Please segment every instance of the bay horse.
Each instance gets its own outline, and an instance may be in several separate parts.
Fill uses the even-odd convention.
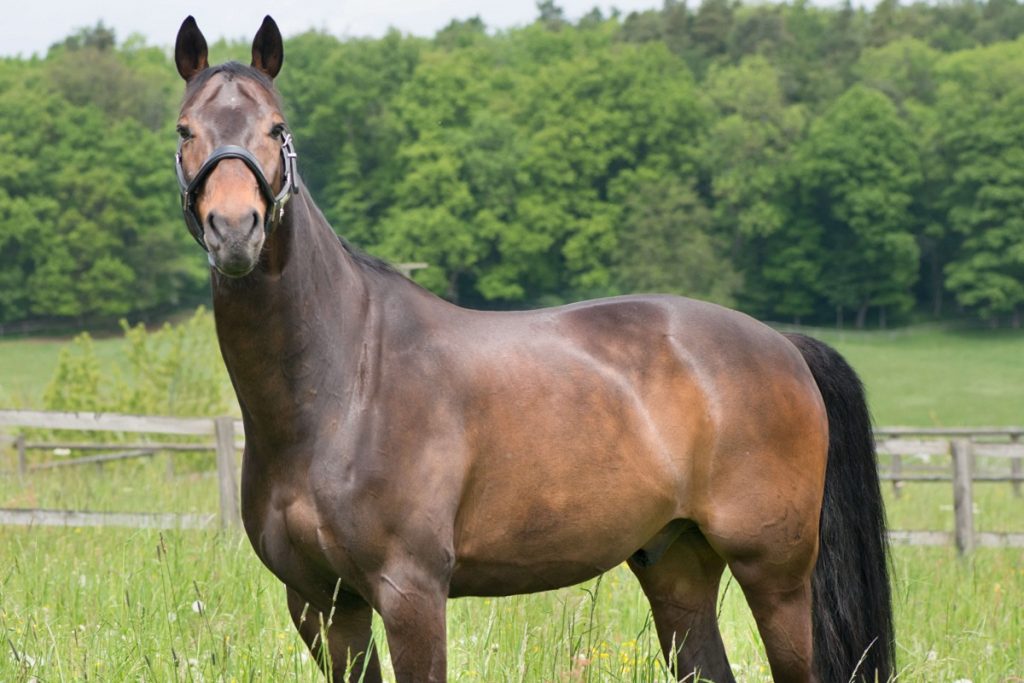
[[[286,585],[288,608],[301,636],[333,680],[381,680],[379,659],[370,645],[372,611],[382,618],[397,682],[446,681],[446,600],[458,596],[498,596],[547,590],[582,582],[626,562],[649,599],[663,656],[681,679],[734,681],[718,627],[715,607],[721,574],[728,565],[751,607],[775,681],[888,680],[895,672],[884,516],[865,394],[854,372],[835,351],[810,337],[780,334],[739,312],[674,296],[625,296],[533,311],[496,313],[467,310],[446,302],[336,236],[297,174],[297,157],[274,83],[283,63],[282,34],[269,16],[254,37],[251,64],[208,65],[206,40],[190,16],[177,33],[175,63],[186,84],[178,125],[181,140],[176,162],[186,225],[208,254],[217,336],[242,412],[245,434],[241,505],[245,530],[260,560]]]

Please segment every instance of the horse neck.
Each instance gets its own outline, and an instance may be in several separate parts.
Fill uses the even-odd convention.
[[[356,372],[369,312],[370,285],[360,266],[343,247],[304,189],[290,204],[284,221],[268,239],[265,258],[253,273],[236,281],[214,272],[212,276],[213,306],[221,351],[241,407],[248,440],[278,447],[312,437],[324,401],[343,402]]]

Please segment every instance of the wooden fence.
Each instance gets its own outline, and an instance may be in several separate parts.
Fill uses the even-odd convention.
[[[199,441],[184,443],[171,443],[141,439],[138,443],[123,444],[59,441],[29,442],[22,431],[14,437],[14,445],[17,450],[18,475],[24,477],[31,471],[89,464],[98,464],[138,457],[152,457],[156,452],[192,451],[208,451],[215,454],[217,469],[219,500],[219,524],[221,528],[237,528],[241,526],[240,517],[236,434],[241,434],[240,424],[232,417],[204,418],[179,418],[110,414],[19,411],[0,411],[0,428],[37,429],[59,431],[131,433],[162,437],[171,436],[200,437]],[[214,515],[179,515],[169,514],[92,512],[88,511],[0,509],[0,524],[75,526],[121,526],[142,527],[205,528],[213,525]],[[101,450],[113,452],[33,465],[28,464],[27,452],[33,450],[53,450],[60,448],[75,450]]]
[[[0,411],[0,429],[15,429],[13,441],[18,454],[18,476],[27,476],[33,471],[90,464],[100,464],[141,457],[151,457],[158,452],[209,451],[216,456],[219,497],[219,515],[187,515],[140,513],[109,513],[62,510],[22,510],[0,509],[0,524],[79,526],[105,525],[166,528],[209,528],[219,521],[220,528],[240,527],[237,458],[241,425],[232,418],[178,418],[106,414]],[[952,482],[955,531],[890,531],[892,542],[913,545],[954,545],[965,555],[978,546],[1024,547],[1024,533],[996,533],[976,530],[973,517],[972,482],[1008,482],[1019,498],[1024,477],[1024,428],[965,428],[949,429],[883,428],[876,430],[878,451],[884,460],[879,472],[881,480],[892,483],[896,497],[906,482]],[[69,441],[53,440],[29,441],[21,429],[147,434],[133,443],[105,444],[85,440]],[[51,451],[60,448],[76,451],[105,451],[66,460],[29,464],[28,451]],[[979,458],[1009,464],[1004,468],[980,470],[974,465]],[[192,437],[200,440],[184,443],[148,440],[165,436]]]
[[[1024,480],[1024,427],[1006,428],[880,428],[875,431],[879,456],[888,456],[888,467],[880,467],[880,480],[891,482],[895,498],[899,498],[902,485],[908,482],[951,482],[953,491],[954,529],[953,533],[932,531],[891,531],[893,542],[915,545],[942,545],[955,544],[961,554],[968,554],[977,546],[1002,547],[1024,547],[1024,533],[997,533],[976,530],[974,520],[973,482],[1002,482],[1011,484],[1015,497],[1021,498],[1021,484]],[[976,466],[980,457],[997,462],[1005,462],[1007,466],[981,470]],[[915,459],[921,464],[912,464]]]

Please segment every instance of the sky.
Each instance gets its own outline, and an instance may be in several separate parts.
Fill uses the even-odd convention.
[[[19,56],[44,55],[49,47],[80,28],[94,26],[99,19],[114,29],[119,43],[132,34],[142,34],[150,45],[172,47],[180,23],[189,14],[194,15],[207,40],[212,43],[219,37],[251,39],[266,14],[272,15],[286,38],[310,29],[320,29],[341,37],[381,36],[392,26],[406,33],[430,36],[454,18],[465,19],[479,15],[490,29],[503,29],[530,23],[537,15],[536,0],[303,0],[293,3],[263,0],[232,0],[200,3],[136,0],[3,0],[4,6],[17,6],[14,10],[7,9],[0,24],[0,56]],[[617,0],[613,3],[590,0],[555,0],[569,19],[575,20],[597,6],[607,15],[613,5],[625,14],[633,11],[660,7],[663,0]]]

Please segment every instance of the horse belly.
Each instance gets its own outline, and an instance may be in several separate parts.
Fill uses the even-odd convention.
[[[671,521],[675,504],[667,495],[622,487],[612,496],[595,495],[584,501],[582,496],[525,496],[515,504],[494,505],[470,519],[461,518],[450,592],[452,596],[469,595],[494,596],[543,591],[575,584],[596,576],[622,563]]]
[[[622,563],[687,508],[680,494],[685,489],[686,469],[692,438],[682,438],[681,432],[693,433],[687,418],[676,409],[671,415],[658,413],[635,399],[612,392],[591,392],[587,401],[572,400],[579,397],[533,396],[531,409],[517,402],[489,414],[490,429],[475,460],[455,525],[455,566],[451,585],[452,595],[500,595],[545,590],[578,583]]]

